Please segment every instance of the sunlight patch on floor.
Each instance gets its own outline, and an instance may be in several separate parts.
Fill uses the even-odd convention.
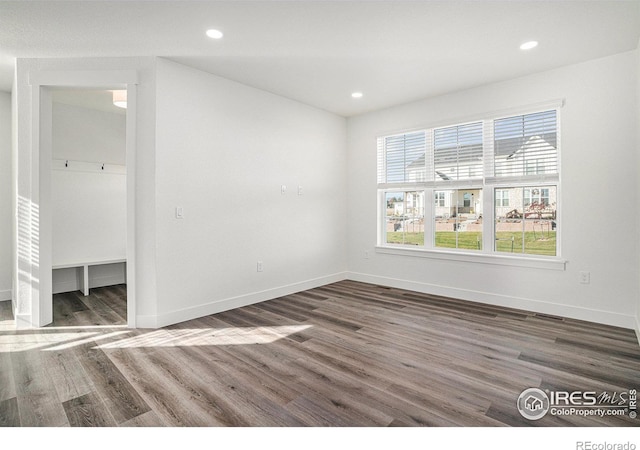
[[[107,339],[119,337],[130,333],[130,331],[114,331],[114,332],[103,334],[96,336],[91,336],[86,338],[63,343],[44,349],[44,351],[57,351],[97,341]]]
[[[24,351],[39,349],[46,351],[57,351],[100,340],[114,338],[130,333],[132,331],[116,331],[108,333],[95,332],[75,332],[43,333],[39,332],[29,333],[14,332],[9,334],[0,334],[0,353],[4,353]]]
[[[167,347],[190,346],[219,346],[234,345],[267,344],[305,330],[313,325],[293,325],[287,326],[241,327],[236,327],[220,329],[161,329],[152,331],[136,336],[97,346],[102,349],[114,349],[144,347]]]
[[[0,331],[12,331],[16,329],[15,321],[13,319],[9,320],[0,320]]]

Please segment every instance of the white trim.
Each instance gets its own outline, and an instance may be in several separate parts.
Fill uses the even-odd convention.
[[[636,336],[639,344],[640,346],[640,315],[635,317],[635,330]]]
[[[531,256],[524,257],[504,256],[496,254],[482,253],[473,253],[461,251],[454,251],[453,249],[441,250],[418,248],[392,247],[390,246],[375,246],[376,253],[394,255],[438,259],[446,260],[497,265],[543,269],[565,271],[567,260],[554,258],[547,258]]]
[[[67,261],[62,263],[52,265],[52,269],[79,268],[79,267],[88,266],[104,265],[113,264],[126,263],[127,261],[124,257],[119,259],[110,259],[89,261],[71,262]]]
[[[15,314],[15,310],[14,313],[15,326],[17,330],[34,328],[36,326],[32,322],[32,314]]]
[[[5,301],[12,300],[12,293],[11,289],[6,289],[8,290],[0,290],[0,301]]]
[[[68,71],[60,71],[56,70],[44,71],[39,70],[30,72],[28,83],[33,86],[87,87],[97,87],[101,88],[113,86],[119,86],[129,84],[138,84],[138,75],[137,71],[129,70],[115,70],[93,71],[86,70]]]
[[[351,280],[435,295],[504,307],[586,321],[630,329],[634,329],[636,320],[633,316],[606,311],[579,307],[537,300],[491,293],[418,282],[353,272],[348,272],[347,279]]]
[[[498,177],[486,177],[484,184],[488,186],[498,188],[515,186],[513,187],[537,185],[553,185],[560,182],[560,178],[559,174],[542,174],[538,175],[525,175]]]
[[[31,220],[32,258],[31,262],[32,279],[31,283],[32,301],[32,320],[35,325],[41,327],[50,324],[53,320],[52,281],[51,261],[53,240],[51,191],[52,129],[53,118],[52,107],[52,94],[48,86],[32,86],[32,153],[31,200],[33,204]],[[34,131],[38,127],[37,135]]]
[[[32,228],[31,245],[33,251],[39,258],[38,262],[29,261],[31,279],[38,282],[30,282],[31,298],[31,312],[28,326],[45,326],[53,320],[52,307],[52,235],[50,195],[52,130],[52,102],[49,88],[62,87],[72,87],[77,88],[88,87],[106,89],[117,87],[125,87],[128,92],[128,100],[126,120],[127,209],[127,270],[126,277],[128,284],[127,303],[128,325],[131,329],[136,327],[135,254],[135,166],[137,111],[137,96],[138,70],[104,70],[98,71],[76,70],[52,71],[33,69],[28,74],[28,83],[31,87],[31,185],[30,200],[32,204],[40,205],[39,217],[30,216],[28,226]],[[16,321],[17,326],[24,326],[23,322]],[[89,267],[84,266],[85,275]]]
[[[127,324],[129,328],[136,328],[137,316],[136,263],[137,259],[136,252],[136,185],[137,119],[138,102],[137,89],[137,71],[136,73],[136,82],[131,81],[127,85],[127,99],[126,130],[126,160],[127,174],[126,178],[127,192],[127,239],[126,252],[127,262],[125,270],[125,279],[127,283]]]
[[[251,293],[200,305],[159,314],[156,316],[150,315],[142,316],[138,316],[137,321],[138,326],[142,328],[158,328],[186,321],[261,302],[288,295],[341,281],[346,279],[346,272],[338,273],[301,282],[287,285],[262,291]]]

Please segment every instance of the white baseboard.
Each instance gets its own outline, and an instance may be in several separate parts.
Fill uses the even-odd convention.
[[[640,333],[637,320],[634,316],[615,313],[531,299],[457,288],[386,277],[353,272],[347,272],[347,279],[430,294],[494,305],[569,318],[631,329],[636,329],[636,333]]]
[[[344,280],[346,279],[346,272],[342,272],[301,282],[221,300],[196,306],[160,314],[156,316],[150,315],[138,315],[136,318],[136,326],[139,328],[158,328],[217,313],[240,307],[249,305],[307,290]]]
[[[0,290],[0,301],[12,300],[12,293],[11,289],[7,289],[9,290]]]

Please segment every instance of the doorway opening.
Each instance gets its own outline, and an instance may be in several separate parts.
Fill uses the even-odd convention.
[[[50,185],[52,286],[52,326],[115,326],[127,324],[127,294],[126,273],[127,251],[127,193],[126,138],[127,132],[126,105],[126,90],[63,88],[51,88],[51,162]]]
[[[103,297],[117,296],[126,298],[126,325],[116,325],[136,328],[136,235],[135,231],[136,193],[135,167],[137,115],[137,73],[133,71],[36,71],[31,74],[32,86],[31,93],[33,109],[31,132],[33,137],[31,170],[36,176],[32,178],[32,189],[29,200],[31,207],[29,218],[31,226],[25,233],[31,247],[32,254],[25,264],[30,277],[31,319],[32,326],[41,327],[51,325],[54,320],[53,308],[54,270],[71,269],[67,275],[56,275],[56,290],[60,289],[60,282],[75,282],[75,289],[79,289],[84,296],[89,296],[92,289],[106,285],[126,287],[126,295],[122,291],[103,293]],[[60,212],[54,212],[52,177],[69,173],[74,169],[86,176],[93,175],[96,169],[105,181],[107,175],[124,174],[126,203],[124,215],[126,224],[124,231],[126,245],[123,257],[121,234],[118,246],[110,244],[110,239],[96,239],[91,245],[103,248],[101,253],[91,252],[87,250],[85,254],[78,253],[78,245],[73,243],[66,247],[56,244],[56,256],[61,248],[76,256],[54,260],[54,215]],[[84,157],[72,158],[54,156],[54,97],[65,96],[57,91],[103,91],[113,104],[112,90],[126,91],[127,101],[125,116],[125,163],[120,165],[113,161],[103,160],[96,168],[96,161]],[[91,215],[79,216],[84,228],[79,228],[78,234],[103,229],[106,223],[99,220],[90,221]],[[60,166],[60,173],[54,175],[54,165]],[[121,280],[124,272],[124,282],[113,281],[118,274]],[[103,251],[116,248],[120,248],[120,253]],[[76,292],[73,287],[68,285],[66,291]],[[77,195],[87,199],[87,191]],[[69,216],[63,216],[63,221],[69,222]],[[121,305],[119,315],[124,316]],[[76,191],[83,190],[76,185]]]

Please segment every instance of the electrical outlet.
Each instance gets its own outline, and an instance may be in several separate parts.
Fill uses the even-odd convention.
[[[286,193],[287,187],[286,185],[281,185],[281,194],[284,195]]]
[[[586,271],[581,271],[579,274],[580,283],[583,284],[589,284],[590,282],[590,272]]]
[[[175,211],[175,215],[177,219],[182,219],[184,218],[183,207],[176,207]]]
[[[365,251],[364,254],[364,259],[369,259],[370,256],[369,251]]]
[[[257,272],[263,272],[264,266],[263,268],[263,263],[262,261],[258,261],[257,264]]]
[[[298,187],[298,195],[303,195],[303,188],[300,184]]]

